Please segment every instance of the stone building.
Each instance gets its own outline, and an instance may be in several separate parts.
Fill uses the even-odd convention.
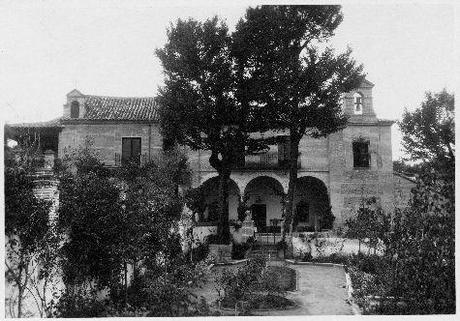
[[[343,101],[344,110],[350,117],[346,128],[325,138],[316,139],[308,137],[302,139],[299,146],[298,175],[295,202],[295,227],[297,231],[311,231],[324,229],[324,217],[330,209],[335,217],[334,226],[341,226],[365,197],[374,197],[383,208],[390,209],[396,204],[406,202],[412,182],[393,173],[391,141],[391,127],[394,121],[378,119],[373,108],[372,94],[373,84],[365,80],[358,90],[345,94]],[[39,134],[43,153],[49,165],[55,157],[62,158],[69,147],[74,148],[82,144],[87,136],[92,138],[94,147],[103,162],[108,166],[118,166],[128,161],[133,161],[141,165],[162,149],[162,138],[159,130],[158,109],[153,97],[133,98],[84,95],[76,89],[67,94],[62,117],[52,122],[8,125],[9,135],[19,141],[23,130]],[[243,162],[231,174],[229,205],[230,220],[237,221],[237,206],[244,200],[251,209],[255,224],[259,232],[280,231],[288,185],[288,166],[289,145],[287,132],[266,132],[254,134],[274,138],[275,143],[267,152],[256,155],[246,155]],[[206,151],[189,151],[189,164],[193,170],[193,187],[203,186],[206,193],[207,208],[200,218],[200,224],[212,231],[217,219],[217,173],[208,163],[210,154]]]
[[[391,138],[391,127],[394,121],[380,119],[376,116],[373,106],[372,94],[373,84],[365,80],[358,89],[345,95],[343,101],[344,111],[350,116],[348,127],[325,138],[316,139],[304,136],[299,145],[298,176],[295,200],[295,227],[297,231],[315,231],[323,229],[322,218],[330,207],[335,218],[334,225],[340,227],[362,202],[363,198],[374,197],[383,208],[389,210],[394,206],[407,201],[407,196],[413,183],[404,178],[393,173]],[[264,154],[245,156],[244,165],[232,171],[229,204],[229,215],[231,220],[237,220],[237,209],[240,200],[247,199],[246,205],[252,209],[253,220],[259,232],[279,231],[289,182],[289,176],[287,164],[288,146],[288,137],[286,132],[262,133],[267,137],[276,137],[277,145],[271,145],[270,150]],[[195,171],[194,186],[204,185],[206,191],[208,207],[203,216],[205,222],[216,220],[217,202],[217,172],[208,164],[209,152],[200,151],[189,154],[190,161]],[[396,198],[397,186],[404,197]]]
[[[132,97],[112,97],[88,95],[84,95],[76,89],[67,94],[62,117],[50,122],[18,124],[9,125],[13,137],[21,141],[21,135],[27,132],[37,134],[40,138],[43,153],[47,159],[62,158],[69,149],[81,146],[87,138],[91,139],[93,147],[104,164],[111,167],[120,165],[125,162],[132,161],[141,165],[162,149],[162,140],[159,130],[157,110],[155,99],[151,97],[136,98]]]

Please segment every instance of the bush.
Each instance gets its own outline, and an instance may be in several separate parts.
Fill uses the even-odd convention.
[[[196,247],[191,250],[192,252],[192,256],[193,262],[199,262],[204,260],[208,257],[209,253],[209,244],[206,242],[202,243],[201,243]]]
[[[233,242],[232,249],[232,259],[236,259],[237,260],[242,259],[246,258],[245,257],[246,252],[250,249],[250,244],[249,244],[246,242],[240,244],[234,243]]]
[[[219,236],[215,234],[211,234],[206,237],[205,242],[209,244],[219,244],[220,238]]]
[[[63,318],[79,318],[100,317],[104,316],[106,309],[106,304],[103,300],[98,300],[95,292],[88,292],[80,289],[73,291],[65,291],[60,297],[58,302],[55,307],[55,310],[53,314],[54,317]]]
[[[167,268],[155,270],[148,270],[143,274],[136,277],[128,289],[128,305],[138,310],[143,310],[148,311],[145,316],[185,316],[197,313],[196,310],[200,302],[196,301],[192,293],[192,289],[196,287],[202,286],[206,271],[203,264],[198,264],[194,265],[183,262],[174,262]]]
[[[228,308],[233,308],[240,303],[243,309],[281,309],[295,304],[291,301],[281,296],[287,291],[295,289],[296,279],[294,270],[286,267],[270,266],[266,267],[266,262],[264,258],[249,259],[249,261],[235,272],[225,269],[217,278],[217,287],[222,305]]]
[[[293,269],[283,266],[269,266],[263,270],[261,281],[261,286],[260,290],[269,292],[269,294],[284,294],[285,291],[291,291],[295,290],[296,286],[296,273]]]
[[[218,289],[219,295],[223,295],[222,300],[229,304],[229,302],[234,304],[239,301],[246,301],[252,293],[257,290],[259,286],[259,282],[263,268],[265,267],[266,261],[263,257],[258,257],[247,261],[243,266],[237,269],[236,274],[226,269],[219,275],[218,275],[216,280],[219,290]]]

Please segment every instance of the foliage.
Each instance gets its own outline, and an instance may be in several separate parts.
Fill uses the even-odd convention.
[[[217,276],[216,282],[218,287],[218,293],[222,300],[225,298],[228,302],[229,300],[233,306],[236,302],[248,300],[251,295],[258,289],[261,275],[266,263],[265,259],[262,257],[258,257],[246,261],[243,266],[237,269],[236,274],[227,269]]]
[[[227,205],[229,178],[232,169],[240,162],[245,150],[258,150],[257,144],[249,142],[248,125],[252,115],[248,106],[244,106],[236,100],[234,81],[234,64],[230,52],[231,39],[227,26],[216,17],[202,23],[191,19],[184,21],[179,19],[167,32],[168,40],[164,47],[156,51],[165,71],[165,85],[159,92],[161,130],[168,148],[176,143],[186,145],[195,150],[210,150],[209,162],[219,175],[219,222],[218,227],[219,243],[228,244],[230,240]]]
[[[372,248],[375,254],[380,243],[387,241],[389,230],[390,230],[391,220],[390,216],[387,214],[379,207],[375,198],[372,197],[367,199],[362,199],[361,205],[354,217],[347,219],[345,224],[347,228],[346,237],[358,239],[361,245],[361,242],[367,243],[369,251]]]
[[[242,222],[246,219],[247,214],[251,207],[247,205],[250,197],[247,193],[246,195],[242,195],[244,196],[240,198],[239,201],[237,209],[238,219],[241,223]]]
[[[194,247],[191,251],[192,251],[192,257],[194,262],[199,262],[203,261],[208,257],[209,253],[209,244],[205,242],[203,243],[199,243],[198,246]]]
[[[248,250],[252,248],[253,242],[252,243],[249,239],[248,241],[241,243],[235,243],[235,241],[232,245],[232,259],[237,259],[235,260],[244,259],[246,254]]]
[[[277,241],[276,246],[277,250],[286,250],[288,246],[287,242],[284,240],[282,240],[278,242]]]
[[[187,191],[185,195],[185,202],[187,206],[192,212],[194,214],[193,218],[196,215],[198,215],[198,221],[203,221],[204,217],[203,216],[207,206],[206,201],[206,197],[205,190],[202,184],[200,186],[196,188],[192,188],[188,190]]]
[[[295,290],[296,286],[296,273],[294,269],[284,266],[269,266],[262,272],[261,285],[261,289],[273,295],[281,295],[285,293],[285,291],[291,291]]]
[[[34,188],[33,175],[39,164],[35,161],[38,150],[39,144],[29,139],[30,146],[26,143],[13,151],[6,147],[9,151],[6,155],[4,171],[5,187],[5,212],[6,268],[5,273],[6,279],[17,291],[17,298],[10,298],[16,305],[16,311],[11,311],[11,316],[24,317],[23,303],[27,294],[34,294],[33,290],[34,284],[37,280],[38,257],[49,230],[49,214],[51,202],[36,198],[34,194]],[[37,301],[38,308],[42,307],[42,303]]]
[[[245,314],[249,313],[248,309],[282,309],[292,305],[294,303],[283,297],[285,291],[295,289],[295,271],[286,267],[270,266],[266,266],[265,258],[259,257],[257,258],[248,260],[245,265],[237,269],[235,272],[225,269],[216,277],[217,289],[221,302],[222,306],[233,308],[242,307]]]
[[[185,156],[181,152],[172,150],[156,156],[154,160],[140,167],[129,164],[115,171],[109,171],[98,161],[90,146],[85,145],[82,152],[74,153],[67,159],[73,166],[64,162],[61,174],[59,219],[60,227],[66,231],[68,237],[63,247],[64,267],[64,281],[67,287],[58,305],[61,316],[99,315],[173,315],[187,313],[184,309],[190,304],[190,288],[196,285],[196,279],[202,275],[182,252],[178,224],[182,212],[183,200],[177,186],[189,183],[190,173]],[[85,286],[92,290],[99,291],[108,287],[110,299],[104,303],[93,299],[91,293],[78,293]],[[133,281],[129,286],[128,273],[129,265],[133,268]],[[85,159],[79,159],[80,155],[84,155]]]
[[[124,228],[120,195],[120,190],[110,176],[108,171],[98,160],[91,147],[91,143],[88,141],[77,150],[68,155],[63,163],[63,169],[60,174],[59,195],[58,225],[67,235],[67,239],[62,248],[63,262],[64,283],[75,285],[94,279],[102,287],[110,285],[113,280],[117,279],[120,272],[122,263],[116,252],[116,248],[121,246]]]
[[[418,174],[423,172],[423,164],[410,164],[402,159],[394,161],[393,162],[393,171],[410,176],[414,176]]]
[[[95,291],[91,291],[89,292],[81,288],[78,288],[74,291],[67,291],[63,292],[58,301],[56,305],[55,310],[53,313],[53,317],[68,318],[79,318],[98,317],[102,316],[105,310],[104,302],[98,300],[97,295]]]
[[[181,259],[177,259],[172,266],[164,266],[164,268],[156,271],[150,270],[134,279],[133,283],[130,287],[128,301],[131,306],[138,308],[145,308],[148,312],[147,316],[184,316],[197,314],[196,310],[200,302],[197,302],[192,291],[195,287],[201,286],[205,277],[206,272],[203,264],[190,265]]]
[[[455,313],[455,224],[453,188],[445,187],[445,183],[430,172],[418,180],[417,186],[413,191],[413,196],[410,206],[404,209],[396,209],[389,230],[377,237],[383,241],[385,250],[383,256],[367,256],[360,255],[348,259],[348,264],[355,267],[351,272],[353,284],[357,291],[355,295],[362,306],[369,313],[400,314],[424,314]],[[371,220],[377,231],[382,227],[376,220]],[[372,298],[379,295],[380,299]],[[373,216],[372,212],[365,212]]]
[[[403,147],[412,161],[421,161],[430,163],[435,168],[443,172],[455,166],[455,121],[454,94],[448,93],[445,89],[438,93],[427,92],[425,98],[420,107],[411,112],[406,109],[401,120],[398,124],[403,135],[402,141]]]
[[[335,220],[335,217],[332,212],[332,208],[331,206],[327,206],[322,212],[321,221],[321,228],[324,229],[332,229],[334,220]]]
[[[42,154],[40,136],[38,133],[28,128],[12,128],[8,126],[5,126],[5,138],[9,135],[13,135],[13,130],[16,134],[17,144],[15,147],[9,147],[5,140],[4,149],[5,155],[4,159],[6,167],[19,167],[27,172],[32,174],[35,170],[39,168],[44,164],[44,160]]]
[[[359,86],[363,78],[362,69],[351,57],[351,49],[337,56],[331,48],[321,49],[320,43],[330,38],[342,20],[341,6],[325,6],[261,6],[248,9],[244,18],[237,25],[232,48],[237,64],[237,85],[243,89],[237,92],[244,96],[240,101],[246,101],[251,105],[263,106],[260,127],[281,130],[289,130],[290,149],[288,202],[286,210],[285,231],[292,232],[292,224],[299,143],[303,136],[323,137],[344,127],[347,121],[340,104],[341,95]]]
[[[455,205],[454,198],[446,198],[434,188],[439,182],[435,177],[431,182],[431,186],[426,185],[428,177],[421,178],[414,192],[411,206],[403,211],[398,211],[394,218],[394,226],[390,237],[387,243],[387,256],[391,259],[392,268],[391,287],[393,296],[398,297],[408,304],[406,312],[412,314],[455,313]]]

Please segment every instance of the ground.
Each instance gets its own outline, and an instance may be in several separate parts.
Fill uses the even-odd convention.
[[[296,270],[298,275],[297,286],[297,291],[288,292],[287,298],[293,300],[299,306],[294,309],[278,311],[252,311],[256,315],[349,315],[353,314],[351,306],[347,301],[347,297],[346,280],[344,268],[340,266],[310,265],[301,265],[289,264],[288,266]],[[204,288],[198,290],[196,294],[204,296],[209,303],[217,299],[217,293],[214,287],[214,278],[217,273],[224,268],[236,269],[238,265],[231,266],[219,266],[213,267]],[[284,262],[274,261],[269,264],[285,264]]]

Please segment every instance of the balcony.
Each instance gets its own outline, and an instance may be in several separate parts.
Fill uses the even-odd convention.
[[[281,159],[279,155],[278,151],[269,151],[269,152],[253,155],[246,155],[244,158],[244,163],[243,161],[235,167],[238,169],[289,169],[289,161],[285,159]],[[297,167],[300,168],[301,166],[301,159],[299,154],[297,162]]]

